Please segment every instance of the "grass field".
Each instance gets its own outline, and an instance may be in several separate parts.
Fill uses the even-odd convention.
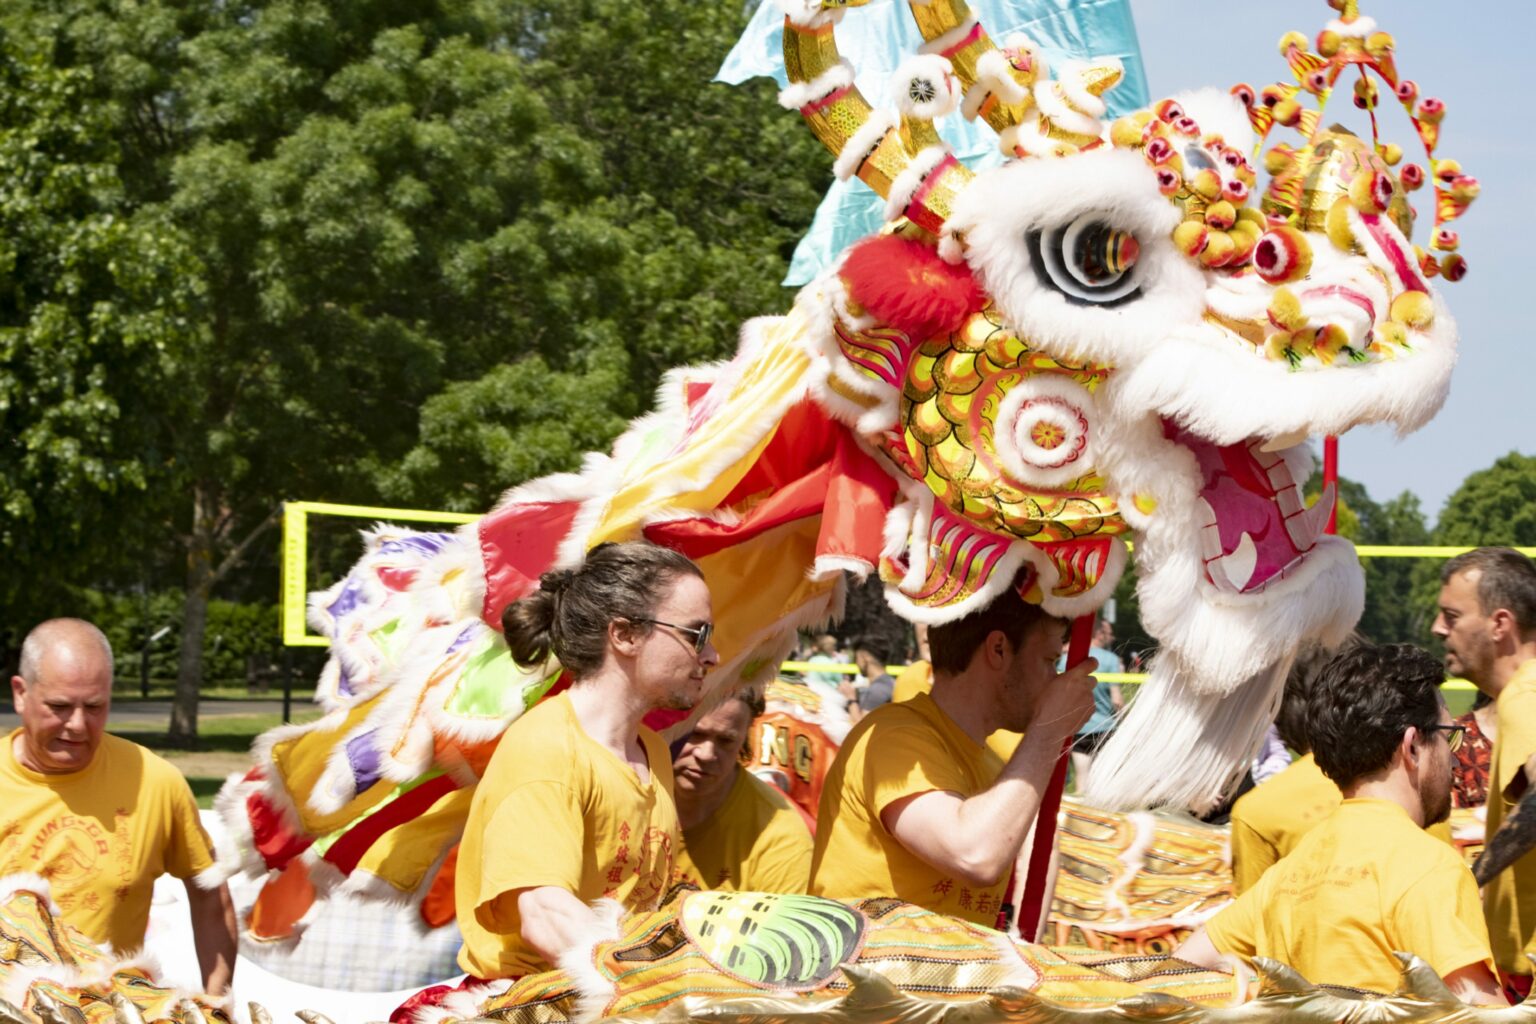
[[[251,765],[249,750],[254,739],[263,732],[282,723],[280,713],[252,715],[211,716],[200,719],[198,750],[185,750],[169,746],[165,732],[138,731],[113,729],[113,733],[152,749],[180,769],[187,778],[201,808],[211,807],[213,798],[229,773],[246,771]],[[293,722],[307,722],[319,717],[321,712],[311,706],[304,706],[293,714]]]

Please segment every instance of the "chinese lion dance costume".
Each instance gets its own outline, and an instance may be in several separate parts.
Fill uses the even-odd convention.
[[[310,600],[311,621],[332,643],[316,696],[328,714],[312,723],[275,729],[256,743],[254,769],[229,781],[217,802],[230,828],[209,883],[243,869],[269,878],[246,923],[257,937],[292,937],[336,888],[412,904],[430,926],[452,920],[454,858],[478,777],[507,726],[563,682],[560,664],[515,665],[498,630],[502,609],[600,542],[644,538],[683,551],[701,566],[713,596],[720,663],[706,684],[714,699],[772,678],[798,631],[839,615],[846,573],[879,575],[892,608],[913,622],[949,622],[1014,586],[1057,617],[1090,614],[1113,592],[1134,539],[1142,621],[1160,643],[1143,692],[1098,758],[1088,802],[1098,807],[1187,806],[1210,799],[1240,772],[1268,726],[1297,648],[1340,640],[1362,611],[1363,579],[1352,545],[1325,532],[1333,490],[1308,507],[1299,489],[1312,469],[1305,438],[1377,422],[1412,431],[1434,415],[1448,391],[1457,330],[1433,283],[1466,272],[1452,224],[1478,191],[1456,162],[1435,156],[1444,106],[1397,72],[1392,39],[1346,0],[1315,42],[1292,32],[1281,43],[1294,83],[1182,95],[1106,124],[1104,96],[1123,75],[1117,61],[1048,66],[1026,38],[993,42],[963,0],[909,0],[926,45],[898,74],[891,106],[872,107],[837,51],[836,25],[861,0],[780,0],[788,86],[781,95],[833,154],[838,177],[859,177],[884,198],[887,224],[803,290],[788,315],[749,321],[733,359],[670,372],[652,412],[575,472],[519,485],[482,519],[450,534],[377,527],[348,577]],[[1197,1018],[1233,996],[1231,978],[1150,958],[1059,954],[900,904],[696,892],[657,912],[617,923],[610,939],[462,1015],[537,1022],[656,1016],[966,1019]],[[21,1006],[24,975],[0,963],[8,1018],[106,1022],[109,1006],[61,975],[48,998]],[[1344,1019],[1356,1005],[1270,968],[1254,1013]],[[996,129],[1006,163],[972,172],[946,149],[933,120],[957,111]],[[1418,965],[1392,1013],[1405,1020],[1457,1014]],[[1429,167],[1375,136],[1378,106],[1395,99],[1408,114]],[[1369,139],[1324,122],[1325,102],[1345,85],[1372,120]],[[879,952],[932,940],[944,966],[912,973]],[[1419,247],[1410,194],[1419,189],[1433,225]],[[762,944],[722,933],[720,920],[760,923]],[[13,945],[0,947],[16,963],[52,961]],[[36,900],[13,910],[28,921],[46,918]],[[675,716],[652,723],[676,736],[688,723]],[[1067,892],[1081,909],[1104,895]]]

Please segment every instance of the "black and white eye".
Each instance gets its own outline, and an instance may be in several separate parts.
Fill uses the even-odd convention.
[[[1028,233],[1027,238],[1034,267],[1042,282],[1075,304],[1109,306],[1126,303],[1140,296],[1140,283],[1134,270],[1139,254],[1139,246],[1133,234],[1115,229],[1100,219],[1098,214],[1088,214],[1065,225]]]

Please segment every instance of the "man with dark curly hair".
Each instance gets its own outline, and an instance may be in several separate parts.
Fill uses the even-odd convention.
[[[1415,953],[1437,971],[1460,997],[1474,1003],[1503,1004],[1475,880],[1455,851],[1423,831],[1449,815],[1452,751],[1462,740],[1463,727],[1452,724],[1439,690],[1445,674],[1434,657],[1409,645],[1361,645],[1337,657],[1324,669],[1307,701],[1309,736],[1318,768],[1342,791],[1343,801],[1334,813],[1312,829],[1250,889],[1181,946],[1175,955],[1199,965],[1218,966],[1227,956],[1271,958],[1292,967],[1313,982],[1394,992],[1401,977],[1396,952]]]

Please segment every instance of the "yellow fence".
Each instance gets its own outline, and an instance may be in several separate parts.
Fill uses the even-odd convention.
[[[306,626],[308,548],[307,539],[308,518],[312,515],[331,516],[395,523],[433,523],[459,525],[476,521],[479,515],[438,511],[360,506],[315,502],[289,502],[284,505],[282,544],[282,568],[281,599],[283,643],[289,646],[328,646],[326,638],[308,632]],[[1360,558],[1450,558],[1467,551],[1470,547],[1357,545],[1356,550]],[[787,662],[781,667],[792,672],[813,671],[844,674],[857,674],[856,666]],[[1147,678],[1141,673],[1102,673],[1095,676],[1102,682],[1138,684]],[[1447,681],[1446,689],[1470,690],[1474,686],[1463,678]],[[1536,546],[1515,549],[1536,559]],[[898,672],[906,666],[886,666],[890,672]]]

